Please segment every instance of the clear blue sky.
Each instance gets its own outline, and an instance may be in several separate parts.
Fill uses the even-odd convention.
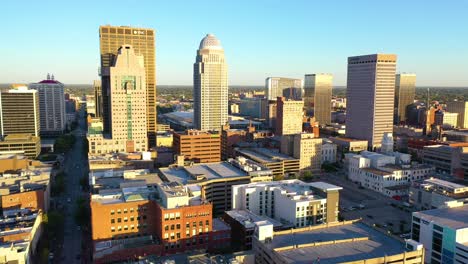
[[[192,69],[197,47],[206,33],[214,33],[221,41],[224,47],[229,67],[229,81],[231,85],[264,85],[264,79],[269,76],[281,76],[302,78],[305,73],[329,72],[335,75],[335,85],[346,84],[346,64],[348,56],[376,53],[394,53],[398,55],[398,71],[417,73],[417,85],[454,86],[468,87],[468,1],[460,0],[437,1],[427,0],[362,1],[358,0],[326,1],[230,1],[226,0],[182,1],[173,0],[157,1],[110,1],[106,0],[82,1],[32,1],[3,1],[0,19],[1,31],[0,50],[0,83],[19,82],[30,82],[42,80],[48,72],[54,73],[57,79],[65,83],[90,83],[97,78],[99,59],[98,26],[104,24],[148,27],[156,29],[156,56],[158,84],[192,84]]]

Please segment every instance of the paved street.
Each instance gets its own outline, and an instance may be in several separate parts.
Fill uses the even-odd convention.
[[[67,153],[65,158],[64,169],[66,177],[65,182],[65,192],[61,195],[60,200],[62,204],[65,204],[64,209],[64,239],[62,251],[62,256],[58,259],[57,263],[82,263],[82,231],[75,221],[75,217],[74,216],[77,209],[77,201],[82,195],[80,184],[80,178],[84,176],[87,171],[87,156],[83,154],[83,141],[86,134],[86,126],[84,113],[80,111],[78,121],[79,125],[73,132],[76,137],[76,142],[72,149]]]

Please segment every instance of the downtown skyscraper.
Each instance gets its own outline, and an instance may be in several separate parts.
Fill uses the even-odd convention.
[[[415,92],[416,74],[408,74],[404,73],[402,74],[397,74],[395,82],[395,123],[405,122],[407,119],[407,114],[406,116],[408,106],[414,103]]]
[[[314,116],[316,121],[320,124],[331,124],[331,110],[332,88],[333,75],[329,74],[306,74],[304,84],[304,105],[306,110],[313,109]]]
[[[301,100],[302,96],[302,80],[298,79],[279,77],[269,77],[265,79],[266,91],[266,96],[268,100],[277,100],[277,97],[285,97],[286,99]]]
[[[228,86],[227,65],[225,60],[224,51],[219,40],[213,34],[207,34],[200,43],[196,58],[194,65],[194,89],[193,93],[194,103],[194,127],[199,130],[207,131],[209,130],[220,131],[222,126],[228,121]]]
[[[147,150],[146,97],[146,85],[144,63],[143,56],[137,56],[131,45],[125,45],[118,49],[118,54],[113,63],[110,67],[102,68],[102,76],[110,80],[109,95],[109,99],[107,103],[109,106],[110,128],[108,133],[104,134],[98,132],[94,133],[92,128],[88,130],[89,153],[94,154],[102,154],[116,152],[138,152]]]
[[[131,45],[136,55],[143,56],[146,82],[146,119],[149,147],[155,146],[156,126],[157,121],[156,106],[156,78],[155,74],[156,70],[155,61],[155,32],[153,29],[141,28],[136,28],[124,26],[114,26],[106,25],[100,27],[99,32],[100,42],[101,68],[112,66],[119,48],[124,45]],[[110,86],[108,77],[102,75],[102,106],[104,129],[105,132],[109,133],[111,124],[109,99]]]
[[[392,54],[375,54],[371,55],[348,57],[347,98],[346,137],[367,140],[370,148],[379,148],[385,132],[393,133],[394,104],[395,82],[395,77],[397,56]]]

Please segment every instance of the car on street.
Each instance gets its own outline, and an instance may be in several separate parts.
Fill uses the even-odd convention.
[[[69,198],[71,197],[67,198],[67,202],[70,203],[71,202],[71,198]]]

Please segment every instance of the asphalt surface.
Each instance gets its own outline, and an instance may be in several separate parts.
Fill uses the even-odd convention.
[[[65,176],[65,192],[60,196],[60,201],[64,206],[64,238],[61,252],[62,252],[61,256],[56,263],[82,263],[83,258],[82,251],[82,228],[78,226],[75,220],[75,213],[78,207],[77,202],[83,195],[80,185],[80,178],[84,176],[87,171],[88,162],[87,160],[87,156],[83,154],[84,149],[83,144],[86,134],[86,126],[84,114],[82,111],[79,113],[78,126],[72,133],[76,136],[76,141],[73,147],[69,152],[65,154],[64,168]]]
[[[411,220],[411,210],[405,207],[401,201],[398,201],[377,192],[371,190],[359,188],[358,185],[346,179],[346,172],[342,170],[334,173],[324,173],[320,178],[321,181],[325,181],[344,188],[340,192],[340,211],[345,220],[348,220],[361,218],[363,222],[371,226],[380,226],[383,232],[391,231],[393,233],[407,233],[410,228]],[[359,210],[359,205],[363,205],[365,207]],[[355,207],[355,209],[350,208]]]

